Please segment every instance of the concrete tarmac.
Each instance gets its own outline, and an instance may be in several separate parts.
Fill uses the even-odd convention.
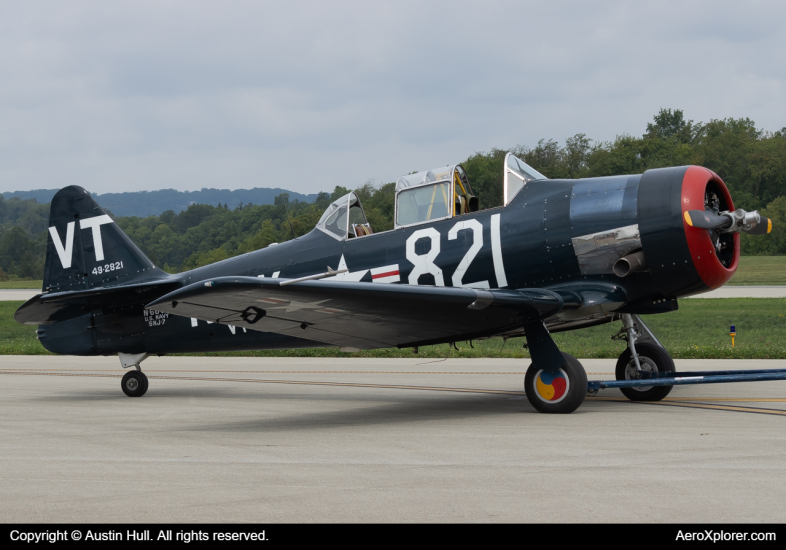
[[[660,404],[631,403],[616,390],[603,391],[570,416],[535,413],[522,393],[526,359],[356,359],[163,357],[143,362],[151,387],[143,398],[127,398],[120,389],[122,370],[116,357],[0,356],[3,396],[0,402],[0,516],[6,522],[743,522],[782,522],[786,516],[786,381],[678,387]],[[677,360],[678,369],[786,368],[786,361]],[[591,379],[613,379],[614,360],[582,360]]]
[[[737,286],[731,285],[727,285],[715,290],[705,293],[692,296],[689,298],[782,298],[786,297],[786,285],[774,285],[764,286],[742,285]]]
[[[26,301],[33,297],[41,292],[40,290],[26,289],[0,289],[0,301]]]

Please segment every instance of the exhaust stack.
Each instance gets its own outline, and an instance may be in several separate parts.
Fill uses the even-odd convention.
[[[616,261],[613,266],[613,273],[619,277],[625,277],[632,273],[644,270],[648,267],[642,250],[625,256]]]

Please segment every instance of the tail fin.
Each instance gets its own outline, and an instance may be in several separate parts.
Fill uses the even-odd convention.
[[[95,202],[87,191],[78,186],[70,186],[62,189],[53,197],[50,208],[49,231],[43,283],[43,291],[59,292],[74,290],[82,290],[133,283],[159,278],[166,278],[167,274],[157,268],[145,255],[123,232],[99,205]]]

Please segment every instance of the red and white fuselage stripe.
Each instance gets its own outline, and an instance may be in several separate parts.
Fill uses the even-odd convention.
[[[399,264],[390,265],[371,269],[372,282],[377,283],[396,283],[400,282]]]

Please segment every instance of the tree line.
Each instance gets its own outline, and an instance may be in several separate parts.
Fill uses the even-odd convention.
[[[462,163],[482,208],[502,205],[503,159],[509,150],[550,178],[578,178],[641,173],[648,169],[691,164],[704,166],[716,172],[726,183],[738,208],[757,209],[774,220],[774,233],[768,238],[742,237],[743,253],[767,255],[786,254],[786,127],[773,133],[759,129],[749,118],[712,120],[706,124],[685,120],[682,110],[661,109],[641,136],[622,135],[610,142],[595,142],[583,134],[577,134],[561,144],[554,140],[542,140],[534,147],[520,146],[475,153]],[[288,193],[279,194],[272,205],[242,204],[233,209],[223,205],[196,204],[179,213],[169,210],[158,216],[138,217],[115,217],[116,222],[155,263],[170,272],[188,270],[311,232],[329,202],[349,192],[349,188],[337,187],[331,193],[321,192],[313,202],[291,200]],[[30,200],[0,198],[0,277],[42,278],[49,205]],[[378,232],[393,228],[394,182],[376,186],[368,182],[355,188],[371,225]]]

